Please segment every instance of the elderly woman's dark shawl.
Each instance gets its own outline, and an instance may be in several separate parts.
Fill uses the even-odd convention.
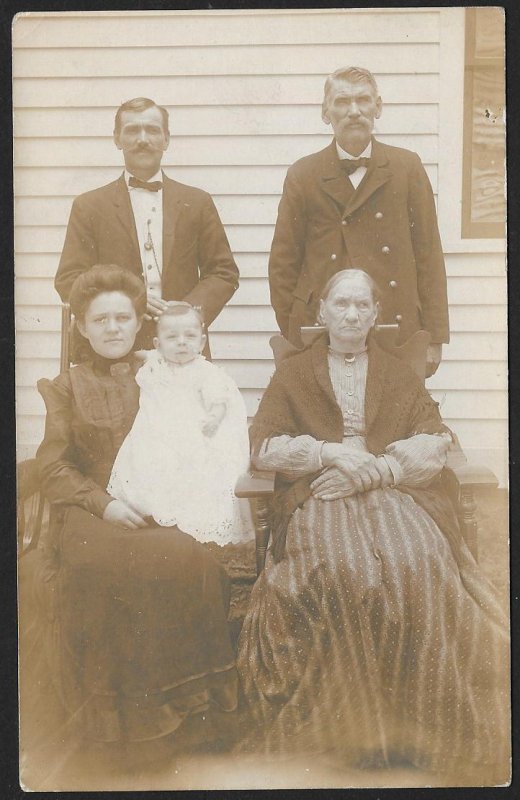
[[[340,443],[343,438],[343,416],[335,397],[330,378],[328,364],[328,337],[324,334],[308,349],[288,358],[277,370],[264,394],[250,431],[253,453],[257,453],[265,440],[283,434],[294,436],[307,434],[319,440]],[[421,433],[438,434],[448,430],[442,422],[437,405],[430,396],[419,379],[407,364],[382,350],[374,341],[368,340],[368,367],[365,398],[366,439],[368,450],[375,455],[381,455],[389,444]],[[292,514],[311,494],[310,485],[319,473],[314,473],[290,482],[277,475],[271,518],[273,560],[278,561],[284,556],[287,527]],[[455,556],[459,561],[461,537],[455,513],[448,497],[442,489],[440,476],[424,488],[398,486],[399,490],[408,494],[430,515],[449,540]]]

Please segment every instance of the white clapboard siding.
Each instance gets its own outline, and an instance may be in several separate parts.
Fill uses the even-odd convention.
[[[261,146],[256,137],[239,136],[234,134],[216,138],[208,131],[207,135],[198,137],[184,136],[175,137],[173,155],[176,162],[194,165],[214,164],[227,165],[251,165],[255,163],[268,166],[288,163],[309,153],[325,148],[331,139],[328,133],[299,136],[271,136],[268,143]],[[88,153],[95,163],[102,166],[116,166],[117,156],[111,140],[103,141],[88,139],[61,139],[36,140],[22,139],[15,141],[14,151],[16,163],[23,167],[37,167],[43,163],[47,166],[72,167]],[[428,163],[437,158],[437,136],[428,134],[412,135],[387,134],[379,136],[382,142],[399,145],[420,153]],[[165,168],[169,160],[165,159]]]
[[[180,136],[207,136],[210,130],[214,136],[228,136],[232,130],[240,136],[273,136],[277,134],[300,136],[303,130],[313,133],[327,133],[330,129],[316,112],[320,107],[319,103],[294,108],[290,105],[284,105],[257,107],[233,105],[217,107],[211,106],[180,106],[170,107],[172,132],[176,139]],[[72,142],[80,140],[79,144],[84,146],[85,138],[93,138],[112,154],[113,144],[109,125],[113,120],[113,112],[98,113],[85,131],[85,120],[79,109],[68,110],[67,114],[58,114],[54,108],[52,114],[46,113],[44,127],[33,119],[27,110],[20,114],[17,141],[37,137],[43,140],[42,145],[51,147],[57,135],[67,123],[76,130],[68,136]],[[408,133],[431,133],[437,130],[437,105],[433,103],[409,107],[403,102],[385,108],[385,132],[390,133],[401,133],[403,112],[409,116]]]
[[[52,25],[43,26],[39,14],[24,17],[15,24],[13,35],[15,46],[19,51],[62,48],[65,41],[71,49],[93,48],[97,52],[102,48],[128,48],[150,50],[158,47],[173,48],[250,45],[253,34],[256,45],[282,45],[348,43],[400,42],[404,44],[428,42],[437,43],[439,38],[439,20],[437,12],[424,10],[419,16],[406,11],[406,24],[400,15],[393,12],[367,13],[361,10],[347,12],[340,10],[307,12],[305,25],[296,20],[293,12],[280,12],[273,14],[250,11],[238,15],[230,10],[202,15],[191,12],[170,12],[125,14],[123,33],[120,13],[104,13],[102,26],[93,24],[86,16],[80,13],[46,15],[46,19],[52,20]]]
[[[448,273],[450,277],[465,277],[476,278],[491,277],[505,278],[504,260],[502,254],[466,254],[458,253],[448,255],[447,260]],[[41,251],[34,253],[18,253],[17,258],[17,279],[28,278],[54,278],[59,257],[59,253],[46,253]],[[243,252],[239,254],[240,270],[242,278],[266,276],[268,253]],[[487,302],[487,298],[483,295],[483,302]]]
[[[148,82],[150,74],[165,77],[172,75],[210,75],[301,74],[301,64],[312,64],[311,72],[319,74],[328,70],[331,63],[342,63],[345,56],[344,44],[323,44],[318,49],[313,43],[305,45],[257,45],[252,59],[250,44],[231,46],[224,50],[221,46],[154,48],[147,49],[146,58],[137,59],[133,48],[111,48],[100,61],[97,48],[76,50],[74,58],[74,70],[78,80],[106,82],[108,77],[121,82],[120,75],[131,76],[136,80]],[[354,63],[366,63],[370,58],[375,72],[394,72],[394,64],[399,64],[399,71],[429,73],[438,68],[439,48],[438,43],[417,43],[407,47],[399,43],[380,43],[376,49],[372,43],[357,43],[349,45],[349,59]],[[20,80],[28,87],[50,77],[53,81],[70,76],[70,48],[56,48],[51,51],[43,50],[16,52],[15,67],[20,63]],[[33,68],[41,78],[25,77],[34,73]]]
[[[211,328],[212,356],[235,380],[243,392],[251,417],[274,369],[268,339],[278,329],[269,300],[267,265],[279,200],[287,167],[298,158],[328,145],[331,131],[321,120],[321,99],[325,75],[346,62],[364,64],[375,73],[385,105],[375,133],[383,141],[417,151],[422,159],[436,196],[444,191],[439,182],[439,125],[442,81],[449,80],[442,61],[443,31],[440,8],[298,10],[296,11],[189,11],[46,14],[32,13],[18,16],[13,27],[13,69],[15,188],[15,234],[18,437],[21,457],[32,454],[43,433],[44,408],[35,386],[39,377],[52,377],[58,370],[60,342],[60,308],[53,284],[73,197],[118,178],[122,169],[121,155],[112,142],[113,117],[118,104],[133,96],[150,96],[169,110],[172,139],[162,163],[169,176],[212,193],[242,274],[240,288]],[[507,379],[505,269],[503,252],[466,252],[460,247],[446,256],[452,333],[442,365],[428,384],[448,423],[454,427],[467,451],[481,458],[505,479],[507,420],[505,387]],[[453,215],[459,214],[460,198],[453,197]]]
[[[433,397],[440,404],[441,413],[447,418],[456,419],[460,400],[464,402],[465,408],[472,412],[472,417],[482,419],[505,419],[507,415],[507,405],[502,392],[484,391],[478,393],[460,390],[457,394],[440,391],[433,391]],[[39,415],[44,407],[42,399],[33,387],[17,387],[17,400],[23,403],[28,415]],[[242,393],[246,401],[248,415],[252,416],[256,411],[263,392],[263,387],[259,388],[242,387]]]
[[[214,135],[229,136],[232,131],[242,136],[267,135],[286,135],[297,136],[327,132],[329,128],[321,120],[319,99],[312,104],[299,106],[275,104],[264,106],[261,114],[252,113],[251,105],[206,106],[166,106],[171,116],[171,127],[173,136],[207,136],[209,130]],[[113,109],[92,109],[89,113],[88,129],[85,124],[84,112],[77,108],[58,109],[53,107],[35,115],[31,109],[20,109],[17,113],[17,139],[36,138],[45,140],[57,137],[64,128],[68,131],[67,139],[76,137],[84,143],[87,137],[96,137],[112,152],[111,130],[114,114]],[[402,133],[402,114],[407,113],[408,133],[436,133],[438,110],[435,103],[410,105],[402,102],[385,106],[385,123],[384,128],[387,133]]]
[[[498,277],[486,277],[477,282],[471,278],[456,276],[448,276],[448,292],[450,304],[451,329],[457,330],[457,306],[464,306],[476,307],[481,303],[483,314],[490,306],[490,319],[493,319],[494,306],[502,307],[503,280]],[[242,276],[239,287],[229,302],[229,306],[242,306],[265,307],[266,313],[270,308],[268,278],[260,277],[248,277]],[[37,306],[56,306],[56,297],[52,278],[25,278],[21,276],[16,281],[15,291],[17,302],[23,306],[31,305],[30,301],[35,299],[33,295],[34,288],[38,290]],[[475,323],[471,321],[472,331]],[[471,314],[467,314],[468,322]],[[479,312],[477,308],[475,315]]]
[[[98,80],[93,92],[93,84],[87,79],[65,79],[60,81],[47,78],[35,82],[14,78],[13,87],[19,108],[35,109],[39,113],[46,108],[67,107],[85,108],[81,100],[88,96],[89,106],[109,108],[110,123],[117,105],[133,96],[152,94],[159,104],[169,106],[173,97],[179,105],[250,105],[254,108],[274,104],[316,104],[316,97],[321,98],[326,71],[322,75],[308,74],[308,64],[303,75],[283,75],[283,81],[273,80],[272,76],[252,75],[245,81],[242,75],[208,76],[156,77],[144,79],[129,78]],[[387,76],[376,73],[379,88],[389,102],[407,102],[411,104],[435,102],[438,98],[438,82],[436,74],[414,75],[396,75],[400,65],[398,61]],[[331,61],[331,70],[336,67]],[[392,90],[388,84],[395,84]]]
[[[273,332],[277,330],[274,314],[271,308],[251,305],[238,305],[233,303],[228,306],[211,326],[211,332],[243,331],[246,326],[249,331],[265,331],[267,326]],[[488,332],[506,333],[506,319],[505,310],[499,306],[492,307],[484,306],[452,306],[451,313],[451,327],[452,333],[479,332],[477,315],[486,314],[488,321]],[[25,305],[17,311],[17,327],[19,331],[59,331],[61,318],[60,310],[55,306],[37,306]],[[446,348],[445,360],[450,358],[450,348]],[[17,302],[21,304],[21,294],[17,294]]]

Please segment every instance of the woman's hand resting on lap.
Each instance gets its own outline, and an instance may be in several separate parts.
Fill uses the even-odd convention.
[[[365,451],[349,450],[341,444],[327,443],[322,448],[322,463],[328,468],[315,480],[311,486],[314,497],[324,500],[332,500],[350,496],[359,492],[363,492],[390,485],[393,479],[391,472],[385,460]]]
[[[147,524],[141,516],[122,501],[114,498],[106,507],[103,514],[103,519],[108,522],[127,529],[135,529],[147,527]]]

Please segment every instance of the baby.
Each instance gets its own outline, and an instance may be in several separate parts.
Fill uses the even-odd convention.
[[[140,407],[132,428],[118,453],[107,489],[110,495],[127,503],[143,516],[151,517],[161,526],[177,526],[201,542],[214,541],[221,545],[245,541],[254,535],[248,503],[234,497],[234,486],[239,475],[247,469],[249,461],[247,418],[243,400],[237,387],[222,369],[205,360],[201,353],[206,341],[202,319],[197,309],[184,302],[170,303],[158,320],[155,350],[147,353],[146,361],[135,376],[140,389]]]

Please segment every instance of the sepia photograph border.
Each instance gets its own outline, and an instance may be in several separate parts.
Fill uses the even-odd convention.
[[[518,213],[518,192],[515,191],[516,177],[514,166],[518,149],[518,126],[516,125],[517,103],[513,96],[513,87],[517,84],[518,60],[514,51],[514,36],[517,31],[518,16],[511,4],[505,4],[507,25],[506,29],[507,99],[508,114],[507,147],[509,159],[508,178],[508,201],[507,222],[508,226],[507,249],[507,264],[514,264],[516,260],[516,250],[518,246],[518,238],[516,226]],[[84,11],[88,13],[103,10],[121,12],[129,11],[127,3],[124,9],[120,3],[106,3],[102,5],[90,2],[87,9],[84,4],[67,4],[66,10],[63,3],[47,3],[44,8],[36,8],[27,3],[25,8],[20,8],[18,4],[9,3],[2,11],[3,34],[9,31],[11,16],[16,13],[35,12],[69,12]],[[13,528],[15,524],[15,488],[14,483],[15,443],[13,435],[15,424],[13,413],[14,404],[4,408],[4,420],[12,419],[12,425],[6,425],[2,436],[6,446],[1,448],[5,465],[4,474],[8,476],[5,503]],[[13,634],[16,635],[16,618],[11,635],[6,638],[6,650],[8,654],[10,679],[5,684],[6,706],[12,713],[8,714],[8,722],[14,722],[14,727],[10,725],[11,732],[16,729],[18,712],[17,705],[13,708],[13,692],[16,692],[17,680],[14,662],[16,655],[16,646],[13,650]],[[2,297],[3,311],[0,322],[5,330],[4,341],[12,342],[14,334],[14,299],[10,280],[14,275],[14,264],[10,276],[4,276],[4,284]],[[515,486],[516,458],[518,451],[518,434],[516,428],[514,407],[509,407],[509,471],[506,464],[501,487]],[[518,276],[513,271],[508,272],[509,298],[508,332],[509,342],[509,353],[514,355],[517,346],[515,321],[517,310],[514,304],[514,298],[519,296]],[[15,738],[11,734],[4,759],[9,776],[6,788],[12,793],[8,796],[22,796],[23,792],[17,786],[18,777],[16,763],[13,765],[13,757],[17,763],[18,755],[14,748]],[[519,553],[514,534],[510,542],[510,562],[512,589],[511,596],[511,620],[513,632],[517,609],[517,598],[515,590]],[[422,789],[403,788],[377,788],[368,786],[363,789],[363,796],[370,798],[385,796],[413,797],[422,795]],[[4,608],[10,610],[8,623],[13,624],[12,611],[16,615],[16,568],[6,574],[6,579],[2,587],[5,598]],[[479,796],[492,798],[514,796],[515,782],[514,777],[511,786],[495,789],[491,787],[476,789]],[[426,796],[448,796],[475,797],[475,791],[470,788],[455,788],[453,789],[429,789]],[[8,253],[14,252],[12,206],[4,200],[4,217],[11,220],[10,230],[3,231]],[[7,348],[2,357],[4,364],[4,374],[13,378],[8,383],[15,385],[13,354],[13,348]],[[6,175],[12,170],[12,157],[11,140],[8,135],[2,138]],[[144,12],[169,12],[178,10],[164,4],[156,4],[141,2],[137,11]],[[517,515],[515,492],[511,491],[509,497],[510,529],[513,534]],[[400,3],[386,8],[386,10],[430,7],[443,8],[442,4]],[[509,355],[509,386],[510,398],[513,394],[517,378],[516,365]],[[356,788],[335,789],[331,787],[326,789],[328,797],[332,793],[338,796],[355,796]],[[9,55],[3,71],[3,83],[7,88],[10,84],[10,73],[11,67],[10,42],[7,47]],[[16,543],[11,537],[6,545],[7,551],[12,557],[12,564],[16,564]],[[235,10],[241,10],[245,13],[264,10],[275,10],[270,5],[261,9],[251,7],[247,8],[242,4]],[[359,9],[382,8],[377,4],[355,4],[347,8]],[[516,638],[513,634],[513,677],[516,671]],[[4,110],[5,130],[11,130],[11,116]],[[234,796],[249,796],[251,789],[242,791],[234,792]],[[211,7],[218,11],[234,10],[231,5],[224,8],[213,5]],[[190,797],[203,796],[202,791],[194,790],[190,791]],[[463,189],[466,197],[471,190],[466,179]],[[189,9],[185,7],[178,11],[207,10],[207,6],[198,9],[194,7]],[[77,797],[88,791],[88,787],[80,792],[75,792],[70,796]],[[275,8],[289,12],[293,9],[286,5]],[[171,149],[175,148],[175,133],[173,129]],[[15,120],[12,142],[16,140],[16,117]],[[513,733],[517,727],[516,714],[513,718]],[[326,9],[343,8],[335,4],[325,7]],[[229,793],[217,786],[220,796]],[[516,752],[516,740],[513,734],[513,752]],[[299,158],[296,151],[289,163]],[[458,7],[463,8],[471,4],[460,3]],[[166,164],[166,172],[175,173]],[[315,105],[319,106],[320,98],[316,96]],[[283,791],[285,796],[289,788],[273,791]],[[297,790],[306,792],[316,787]],[[175,791],[161,787],[161,791]],[[309,154],[315,148],[308,146]],[[299,4],[297,8],[303,10],[304,6]],[[90,185],[95,186],[97,182],[93,180]],[[115,178],[118,170],[113,170]],[[58,790],[65,796],[66,792]],[[175,114],[174,105],[171,110]],[[258,787],[260,793],[265,793]],[[64,218],[63,225],[67,224]],[[37,787],[35,793],[39,794]]]

